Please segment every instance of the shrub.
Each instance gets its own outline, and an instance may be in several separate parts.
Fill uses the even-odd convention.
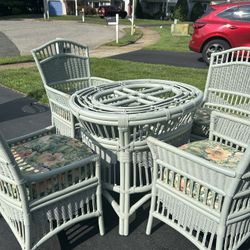
[[[84,9],[84,13],[86,16],[89,15],[96,15],[96,9],[91,7],[92,6],[84,5],[86,6],[80,5],[78,5],[78,11],[79,13],[82,12],[83,7]]]
[[[204,9],[201,3],[200,2],[196,2],[193,7],[191,12],[191,16],[190,17],[191,21],[195,21],[197,19],[201,17],[204,12]]]
[[[174,19],[177,19],[181,21],[186,21],[188,18],[188,5],[187,0],[178,0],[178,1],[175,7],[174,12]]]
[[[144,18],[142,7],[140,1],[137,1],[135,12],[136,18]]]

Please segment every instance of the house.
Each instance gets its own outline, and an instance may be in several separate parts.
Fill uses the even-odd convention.
[[[78,15],[79,7],[88,5],[94,8],[97,8],[102,5],[114,5],[128,12],[128,16],[131,16],[132,12],[132,6],[133,2],[140,6],[141,10],[143,13],[144,17],[148,17],[161,18],[168,17],[171,11],[172,11],[178,0],[120,0],[44,0],[44,2],[48,1],[49,11],[50,9],[50,14],[57,15],[75,14]],[[212,2],[216,3],[223,2],[231,0],[218,0],[214,1],[208,0],[188,0],[189,11],[191,12],[193,5],[197,2],[201,2],[205,6]]]

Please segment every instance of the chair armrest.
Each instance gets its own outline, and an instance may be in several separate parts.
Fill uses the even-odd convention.
[[[39,130],[33,132],[19,137],[8,140],[7,142],[9,146],[13,146],[19,143],[22,143],[29,140],[36,139],[38,137],[45,136],[43,135],[51,134],[56,132],[56,130],[54,126],[50,126],[43,129]]]
[[[79,161],[77,161],[62,167],[56,168],[50,171],[42,173],[34,174],[28,174],[24,175],[24,177],[27,181],[28,182],[32,183],[44,181],[53,177],[76,169],[83,168],[89,163],[99,161],[100,157],[96,154],[94,154],[90,156],[83,159]]]
[[[48,203],[56,202],[65,197],[72,194],[72,192],[76,194],[83,191],[96,189],[98,185],[101,185],[100,179],[100,159],[98,155],[93,155],[82,160],[68,165],[45,173],[37,174],[30,174],[23,177],[28,181],[25,183],[27,190],[27,194],[31,210],[38,209]]]
[[[65,166],[58,168],[52,170],[44,173],[36,174],[31,174],[23,175],[24,180],[26,180],[25,184],[27,192],[27,196],[30,203],[33,207],[42,206],[45,202],[50,201],[53,196],[53,199],[58,199],[70,190],[74,190],[78,192],[82,190],[82,188],[93,188],[100,184],[100,159],[98,155],[93,155],[80,161],[74,162]]]
[[[165,192],[174,193],[182,199],[188,200],[195,203],[204,208],[206,207],[211,209],[211,211],[221,211],[223,201],[229,189],[233,179],[237,176],[235,170],[220,167],[206,160],[180,149],[151,137],[148,137],[147,142],[152,153],[154,165],[153,166],[153,191],[157,186]]]
[[[105,78],[95,77],[91,77],[90,80],[91,86],[98,86],[102,84],[111,84],[115,82],[113,81]]]
[[[208,185],[211,187],[216,187],[221,190],[225,190],[227,189],[222,185],[226,183],[216,181],[221,178],[224,179],[230,179],[236,176],[235,170],[219,167],[213,163],[171,145],[158,140],[158,139],[152,137],[148,137],[147,142],[152,153],[154,161],[158,164],[164,167],[174,171],[182,175],[200,182],[204,185]]]
[[[232,144],[237,148],[246,148],[250,143],[250,120],[246,118],[246,119],[241,117],[225,113],[222,113],[217,111],[213,111],[211,115],[210,130],[209,139],[211,140],[218,141],[222,142],[227,145],[232,145]]]
[[[49,101],[55,103],[65,109],[69,109],[68,101],[70,97],[70,94],[68,93],[66,93],[60,90],[58,90],[52,87],[46,85],[45,87]]]

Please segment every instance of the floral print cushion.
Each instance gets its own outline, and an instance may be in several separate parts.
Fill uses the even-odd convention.
[[[90,156],[92,153],[90,149],[78,140],[59,135],[53,134],[44,136],[13,146],[11,150],[16,160],[20,167],[21,171],[28,173],[40,173],[52,170],[52,169],[64,166],[71,163],[75,161],[81,160],[88,156]]]
[[[243,155],[243,153],[235,149],[225,145],[220,144],[216,142],[208,140],[203,140],[186,144],[179,147],[183,150],[198,156],[216,164],[219,167],[231,168],[232,169],[236,167],[240,160]],[[163,182],[171,186],[177,190],[183,192],[191,197],[215,210],[220,211],[223,198],[222,195],[216,193],[204,186],[197,182],[187,178],[171,170],[165,169],[163,176]]]
[[[227,146],[213,141],[207,140],[200,140],[202,141],[197,141],[186,144],[181,146],[180,149],[207,160],[214,163],[220,167],[231,168],[231,169],[236,167],[240,160],[243,155],[243,152],[239,151],[232,147]]]
[[[207,138],[209,134],[210,118],[212,110],[208,108],[204,107],[197,109],[197,111],[195,112],[192,129],[192,134],[202,137],[203,137]]]

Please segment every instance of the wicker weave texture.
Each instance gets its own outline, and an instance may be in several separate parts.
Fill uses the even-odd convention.
[[[75,137],[75,127],[76,121],[68,106],[68,101],[71,94],[80,89],[101,84],[107,84],[113,82],[107,79],[95,77],[91,77],[89,57],[89,50],[86,45],[82,45],[72,41],[61,39],[55,39],[45,44],[38,48],[32,50],[32,54],[34,58],[44,85],[50,104],[52,115],[52,124],[57,127],[57,132],[70,137]]]
[[[151,79],[139,79],[112,83],[109,85],[89,88],[79,91],[72,95],[70,105],[82,128],[82,137],[85,143],[101,156],[103,160],[102,165],[102,178],[104,185],[104,195],[112,205],[119,218],[119,233],[122,235],[128,235],[129,231],[129,218],[138,208],[150,198],[149,192],[151,188],[152,178],[152,158],[147,145],[146,138],[149,136],[153,136],[177,145],[187,142],[190,136],[193,115],[196,109],[202,101],[202,92],[191,86],[184,84],[175,82]],[[131,195],[140,193],[144,195],[141,198],[132,203]],[[114,198],[113,192],[119,193],[119,200]]]
[[[35,249],[48,239],[67,227],[82,220],[94,217],[98,217],[100,235],[104,234],[104,229],[102,211],[101,191],[100,162],[99,157],[95,154],[78,161],[73,162],[65,166],[57,168],[47,172],[36,174],[26,174],[20,171],[20,163],[16,162],[9,147],[23,143],[55,132],[55,128],[48,128],[7,142],[0,136],[0,212],[12,230],[22,249]]]
[[[239,47],[212,54],[204,93],[204,97],[202,106],[210,109],[233,114],[249,119],[250,115],[250,47]],[[208,130],[208,126],[204,125],[204,130]]]
[[[215,111],[213,111],[211,119],[209,140],[221,143],[239,150],[244,153],[236,168],[231,169],[224,167],[220,167],[211,162],[177,148],[151,137],[147,141],[152,152],[154,165],[152,191],[152,198],[149,218],[147,228],[147,234],[151,233],[153,218],[157,218],[176,229],[196,245],[200,249],[238,249],[242,243],[250,237],[250,200],[249,196],[250,176],[250,121]],[[178,180],[177,184],[172,180],[166,181],[170,172],[174,180]],[[202,196],[202,200],[199,199],[201,190],[203,192]],[[196,187],[196,196],[192,195]],[[187,182],[189,186],[189,190],[187,190]]]

